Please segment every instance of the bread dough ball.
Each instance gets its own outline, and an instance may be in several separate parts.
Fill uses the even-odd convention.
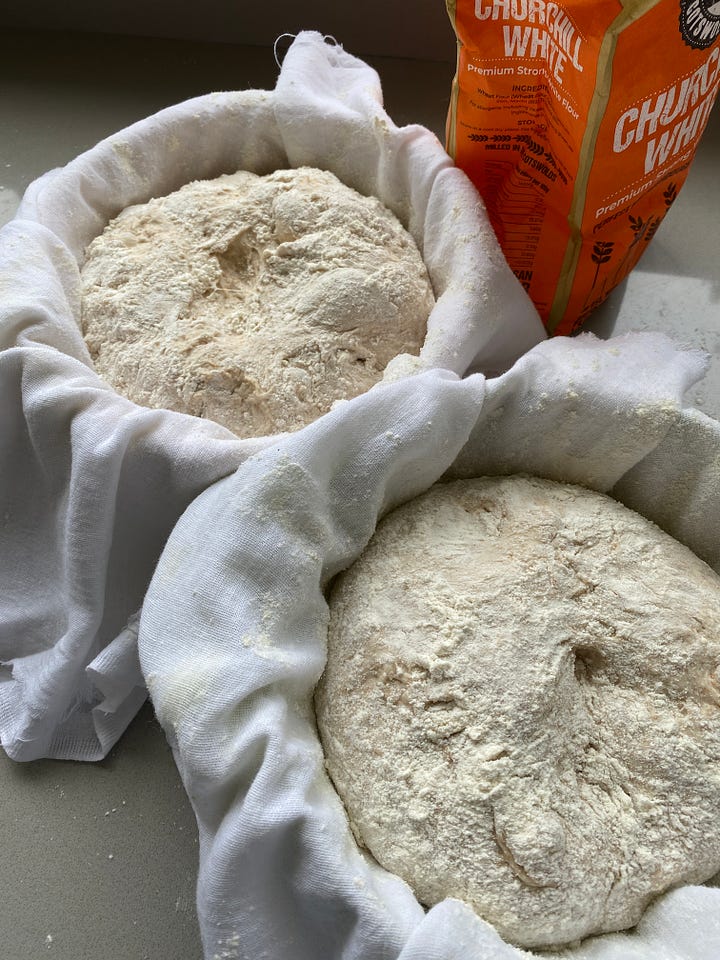
[[[327,668],[316,693],[317,718],[329,772],[348,812],[356,837],[385,868],[405,879],[426,906],[451,896],[468,902],[509,941],[526,948],[556,946],[636,924],[648,902],[671,886],[705,881],[720,869],[720,578],[683,545],[609,497],[577,487],[515,476],[443,483],[383,519],[362,557],[337,580],[332,592]]]
[[[303,167],[262,176],[243,171],[208,181],[194,182],[165,197],[125,209],[90,245],[82,272],[82,329],[97,371],[115,390],[141,405],[175,410],[216,420],[242,437],[298,429],[329,410],[335,400],[358,396],[379,380],[387,363],[399,353],[420,351],[434,299],[426,268],[411,235],[377,198],[361,196],[328,172]]]

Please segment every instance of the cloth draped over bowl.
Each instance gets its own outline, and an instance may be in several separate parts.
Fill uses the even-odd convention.
[[[522,960],[535,956],[506,943],[466,905],[448,899],[425,912],[406,885],[362,853],[355,842],[342,806],[328,779],[314,721],[312,695],[325,663],[328,614],[325,591],[334,576],[360,556],[381,515],[442,479],[521,472],[581,484],[610,494],[659,524],[720,572],[720,424],[681,403],[684,391],[702,375],[705,359],[696,351],[680,351],[660,334],[635,334],[605,342],[588,335],[540,343],[497,379],[434,370],[374,389],[254,457],[196,498],[176,525],[157,566],[140,618],[139,661],[197,817],[200,837],[199,916],[207,958],[270,956],[278,960]],[[557,955],[570,960],[713,960],[720,945],[720,890],[696,886],[672,890],[652,905],[634,931],[592,938]]]
[[[140,408],[119,396],[95,374],[80,331],[80,269],[87,246],[123,208],[168,193],[191,181],[246,169],[259,174],[304,164],[328,169],[353,188],[380,198],[410,231],[423,254],[437,298],[420,358],[401,356],[390,362],[388,380],[437,366],[462,374],[473,364],[488,372],[504,368],[545,335],[533,306],[505,263],[476,190],[452,163],[434,134],[419,126],[396,127],[383,108],[379,77],[369,66],[314,33],[302,33],[288,51],[275,90],[214,93],[173,106],[112,135],[59,170],[51,171],[29,186],[15,218],[0,231],[0,525],[0,743],[13,759],[57,758],[98,759],[107,753],[147,695],[137,658],[136,615],[163,544],[180,514],[199,492],[275,441],[272,436],[242,441],[216,424],[169,411]]]

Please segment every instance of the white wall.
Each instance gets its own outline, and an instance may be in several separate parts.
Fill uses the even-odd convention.
[[[455,44],[444,0],[294,0],[263,0],[251,3],[245,0],[109,0],[0,0],[0,26],[24,29],[53,29],[216,41],[257,45],[271,45],[280,33],[316,29],[332,35],[350,51],[360,55],[380,55],[441,60],[454,60]]]

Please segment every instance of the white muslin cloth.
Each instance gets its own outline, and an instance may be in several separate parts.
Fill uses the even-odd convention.
[[[200,868],[197,904],[206,960],[519,960],[536,956],[507,944],[465,904],[447,899],[426,912],[406,885],[363,854],[356,845],[341,803],[326,776],[312,708],[313,689],[325,665],[328,610],[324,593],[332,577],[359,557],[382,514],[444,478],[523,472],[582,484],[611,494],[657,522],[720,572],[720,425],[682,403],[683,394],[703,373],[706,358],[695,351],[680,351],[661,335],[639,334],[604,342],[588,336],[542,342],[497,379],[433,371],[375,388],[250,459],[198,497],[179,520],[160,559],[144,603],[139,632],[140,661],[159,718],[166,731],[200,827]],[[720,953],[720,890],[700,886],[676,889],[657,900],[634,931],[597,937],[559,954],[564,960],[716,960]]]
[[[300,33],[288,51],[275,90],[211,94],[174,106],[113,135],[61,169],[46,174],[28,188],[15,218],[0,231],[0,742],[10,756],[21,761],[41,757],[98,759],[111,747],[147,695],[137,659],[135,616],[166,538],[182,512],[199,492],[275,441],[271,437],[243,441],[213,423],[162,410],[147,410],[122,399],[96,376],[80,332],[79,270],[87,246],[123,208],[173,191],[188,182],[245,169],[261,174],[303,164],[328,169],[354,189],[378,196],[410,230],[424,256],[437,297],[420,358],[397,357],[386,374],[393,379],[424,368],[443,367],[462,375],[471,365],[488,372],[504,369],[545,335],[534,308],[505,263],[477,193],[430,132],[420,126],[397,127],[383,110],[379,78],[367,65],[315,33]]]

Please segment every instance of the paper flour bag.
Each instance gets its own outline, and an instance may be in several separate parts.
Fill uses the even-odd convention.
[[[720,7],[706,0],[561,0],[448,0],[447,6],[458,40],[458,62],[448,122],[448,149],[483,194],[494,227],[510,265],[532,297],[550,333],[572,333],[637,263],[682,187],[720,86]]]

